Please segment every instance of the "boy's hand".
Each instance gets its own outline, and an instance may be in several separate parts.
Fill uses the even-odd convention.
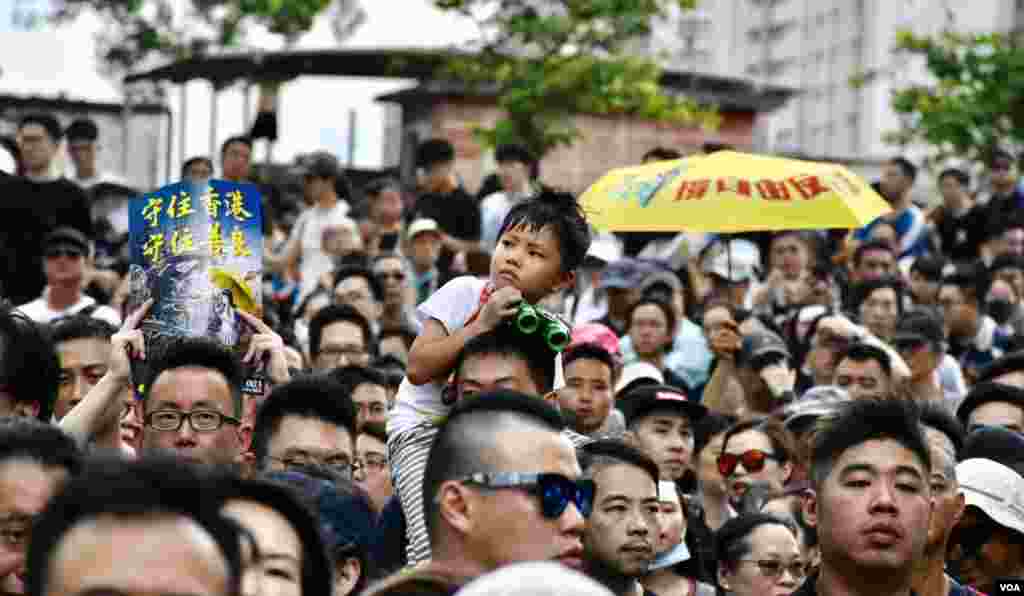
[[[478,321],[481,328],[489,331],[499,326],[505,319],[514,315],[523,299],[522,293],[516,288],[512,286],[507,286],[493,293],[481,311]]]

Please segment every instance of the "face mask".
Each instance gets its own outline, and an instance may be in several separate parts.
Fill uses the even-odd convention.
[[[1005,299],[991,299],[987,301],[987,307],[989,315],[1000,325],[1006,324],[1014,313],[1016,305]]]

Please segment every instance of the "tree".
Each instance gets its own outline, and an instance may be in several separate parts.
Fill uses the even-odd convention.
[[[99,37],[101,57],[108,69],[114,72],[124,72],[154,59],[177,60],[200,57],[212,51],[236,46],[244,39],[246,31],[253,26],[261,26],[291,42],[310,29],[317,15],[327,8],[332,0],[189,0],[185,2],[178,0],[58,0],[57,8],[51,19],[58,23],[72,20],[85,11],[91,11],[100,16],[105,26]]]
[[[928,73],[933,80],[928,84],[909,86],[893,91],[892,108],[905,117],[902,130],[887,133],[886,139],[892,143],[905,145],[915,142],[923,142],[932,147],[932,159],[940,160],[950,157],[986,159],[994,148],[1024,144],[1024,51],[1016,46],[1012,38],[999,34],[964,34],[947,31],[932,37],[920,37],[904,30],[897,35],[896,45],[899,49],[924,58]]]
[[[477,126],[474,132],[486,147],[508,142],[522,143],[540,157],[559,145],[570,145],[582,135],[572,120],[575,114],[633,115],[649,119],[714,129],[721,123],[717,111],[685,97],[666,93],[658,83],[663,70],[655,61],[629,53],[629,43],[649,33],[652,19],[665,17],[669,9],[692,10],[695,0],[474,0],[432,0],[438,8],[474,19],[482,37],[467,53],[452,58],[445,69],[448,76],[475,88],[494,93],[504,116],[491,127]]]

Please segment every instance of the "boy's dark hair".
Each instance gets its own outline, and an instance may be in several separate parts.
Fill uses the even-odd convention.
[[[499,238],[508,230],[521,226],[525,226],[532,231],[540,231],[545,227],[550,226],[554,235],[558,240],[562,272],[574,271],[581,266],[591,243],[590,227],[582,210],[575,197],[569,193],[546,189],[532,199],[521,202],[510,210],[499,231]]]
[[[695,423],[693,431],[694,435],[694,444],[693,455],[696,456],[701,453],[713,437],[726,431],[738,422],[738,417],[730,414],[725,414],[710,412]]]
[[[48,423],[52,415],[52,410],[59,388],[60,364],[52,342],[38,325],[6,303],[0,302],[0,385],[7,387],[17,403],[39,403],[38,419]]]
[[[354,440],[356,433],[356,413],[355,408],[344,387],[334,379],[326,375],[306,375],[292,380],[275,388],[256,412],[251,443],[251,447],[259,467],[265,467],[270,442],[279,429],[282,422],[288,416],[313,419],[346,429]]]
[[[855,309],[859,309],[862,304],[877,290],[888,288],[893,290],[895,294],[897,310],[899,314],[903,313],[905,289],[904,284],[898,278],[891,276],[887,276],[876,279],[873,279],[861,282],[853,286],[852,290],[854,301]]]
[[[220,154],[222,159],[230,145],[237,143],[243,144],[252,151],[253,143],[250,137],[243,135],[236,135],[229,138],[222,143],[220,150]]]
[[[948,168],[939,173],[938,180],[941,183],[944,178],[949,177],[955,179],[963,188],[968,188],[970,184],[970,176],[964,170],[956,168]]]
[[[73,121],[66,129],[65,135],[69,142],[82,141],[94,142],[98,140],[99,131],[97,125],[92,119],[86,118],[81,118]]]
[[[367,319],[353,307],[346,304],[330,304],[319,311],[309,324],[309,347],[311,359],[316,359],[319,355],[323,329],[332,324],[344,321],[358,326],[362,330],[365,343],[369,351],[373,353],[376,345],[373,336],[373,332]]]
[[[682,154],[677,150],[669,148],[658,146],[647,151],[642,157],[642,162],[651,161],[668,161],[682,158]]]
[[[350,365],[332,370],[329,374],[331,378],[338,382],[342,389],[344,395],[351,395],[361,384],[369,384],[387,387],[387,377],[382,373],[372,368],[359,366]]]
[[[183,367],[197,367],[210,369],[219,373],[223,376],[229,387],[234,405],[234,416],[239,417],[242,412],[241,385],[243,376],[241,364],[235,354],[215,341],[204,337],[192,337],[178,339],[170,342],[159,356],[153,359],[155,363],[145,384],[143,395],[144,410],[155,383],[164,372]]]
[[[755,431],[763,433],[770,441],[780,465],[787,462],[799,463],[799,450],[796,440],[777,417],[770,417],[758,416],[743,420],[729,428],[722,442],[724,452],[731,438],[741,433],[749,431]]]
[[[454,161],[455,155],[455,151],[453,145],[445,139],[433,138],[423,142],[417,147],[416,156],[416,165],[420,168],[429,168],[439,163],[445,163]]]
[[[377,440],[386,445],[388,440],[388,435],[385,423],[377,422],[367,422],[360,430],[360,434],[365,434]]]
[[[17,416],[12,416],[0,419],[0,463],[13,459],[27,458],[46,467],[59,467],[74,475],[79,471],[82,454],[75,441],[56,426],[36,420]]]
[[[780,525],[788,529],[797,537],[798,533],[794,524],[788,520],[766,513],[747,513],[730,519],[717,530],[714,535],[714,547],[715,559],[720,567],[731,571],[735,570],[738,562],[753,550],[749,538],[755,530],[764,525]]]
[[[657,464],[649,456],[639,449],[617,439],[603,439],[583,445],[579,451],[579,460],[582,471],[586,475],[593,476],[596,472],[595,468],[602,468],[610,465],[627,464],[640,468],[650,476],[653,482],[657,485],[660,478]]]
[[[496,147],[495,152],[495,159],[496,163],[517,162],[529,166],[535,161],[531,153],[525,146],[516,144],[501,144]]]
[[[293,487],[279,482],[270,482],[263,480],[232,478],[221,483],[218,501],[221,507],[232,501],[243,501],[260,504],[273,510],[286,519],[288,523],[299,538],[303,553],[301,560],[301,594],[331,594],[333,587],[332,574],[333,566],[328,557],[318,521]]]
[[[978,306],[979,310],[983,309],[985,300],[991,283],[991,277],[983,266],[970,264],[957,264],[954,269],[943,276],[940,286],[954,286],[960,289],[966,300],[972,301]]]
[[[614,379],[616,369],[614,360],[610,353],[603,347],[595,343],[583,343],[572,347],[563,352],[562,357],[563,368],[568,367],[573,361],[584,359],[595,360],[599,361],[608,366],[611,375]]]
[[[954,450],[954,461],[959,461],[959,454],[965,444],[966,434],[962,424],[948,407],[939,402],[925,401],[918,405],[921,424],[928,428],[934,429],[947,437],[953,446]]]
[[[183,179],[192,165],[201,162],[205,162],[211,171],[212,173],[214,170],[213,162],[210,158],[203,156],[195,156],[186,160],[183,164],[181,170],[181,175]]]
[[[555,358],[546,347],[541,349],[536,340],[503,326],[468,340],[459,355],[454,369],[456,380],[461,380],[463,364],[470,358],[488,355],[500,355],[524,360],[527,364],[534,381],[543,393],[553,390],[555,375]]]
[[[23,116],[18,125],[19,132],[27,126],[33,124],[41,126],[46,132],[53,142],[59,142],[63,136],[63,130],[57,118],[50,114],[38,113],[34,113]]]
[[[898,167],[907,178],[913,183],[916,179],[918,168],[911,162],[902,156],[898,156],[890,159],[890,163]]]
[[[565,428],[564,420],[556,409],[537,397],[507,390],[497,390],[456,402],[445,421],[441,423],[430,448],[424,470],[423,491],[424,518],[431,545],[436,546],[438,539],[438,504],[435,497],[442,484],[447,481],[459,479],[470,474],[496,472],[493,456],[489,456],[492,448],[498,447],[495,439],[501,431],[511,426],[516,426],[560,432]]]
[[[884,251],[894,255],[895,257],[895,252],[892,246],[881,240],[868,240],[858,245],[853,254],[853,263],[855,267],[860,265],[865,253],[869,251]]]
[[[109,459],[92,461],[79,476],[72,478],[48,504],[35,523],[36,532],[29,544],[26,563],[26,592],[33,596],[48,594],[53,557],[65,536],[79,525],[101,517],[112,517],[145,521],[161,515],[179,515],[194,521],[209,533],[216,542],[228,565],[231,580],[227,592],[233,594],[240,590],[242,568],[241,553],[244,533],[240,526],[222,517],[216,504],[210,497],[211,482],[190,466],[183,466],[180,461],[155,457],[131,462]]]
[[[383,302],[385,293],[383,286],[378,278],[373,273],[370,269],[364,266],[352,265],[346,265],[337,269],[334,275],[334,284],[331,291],[336,290],[339,285],[346,280],[353,277],[363,277],[367,282],[368,286],[375,301],[379,302]]]
[[[92,339],[109,340],[118,331],[115,327],[106,321],[87,315],[73,315],[56,320],[50,326],[50,337],[55,345],[79,339]]]
[[[818,420],[811,438],[811,463],[810,476],[816,490],[820,491],[836,462],[848,449],[872,440],[890,439],[896,441],[917,456],[924,468],[926,482],[931,470],[931,461],[916,405],[911,401],[892,399],[859,399],[838,404],[831,412]]]
[[[865,343],[855,343],[848,346],[841,352],[836,357],[835,361],[837,366],[844,360],[850,360],[854,362],[861,363],[871,361],[876,361],[886,377],[892,377],[892,364],[889,355],[883,350],[877,346]]]

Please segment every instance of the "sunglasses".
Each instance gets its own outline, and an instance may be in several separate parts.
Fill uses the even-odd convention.
[[[561,474],[547,473],[528,473],[500,472],[498,473],[480,473],[469,475],[459,480],[462,482],[492,489],[520,489],[538,497],[540,501],[542,515],[548,519],[557,519],[563,514],[571,501],[583,517],[588,517],[592,509],[595,491],[595,486],[592,480],[573,481]]]
[[[768,459],[772,459],[778,461],[778,457],[773,454],[756,449],[752,449],[741,454],[723,453],[718,457],[717,461],[718,469],[722,476],[729,476],[733,474],[739,463],[743,463],[744,469],[751,473],[757,473],[763,470]]]

